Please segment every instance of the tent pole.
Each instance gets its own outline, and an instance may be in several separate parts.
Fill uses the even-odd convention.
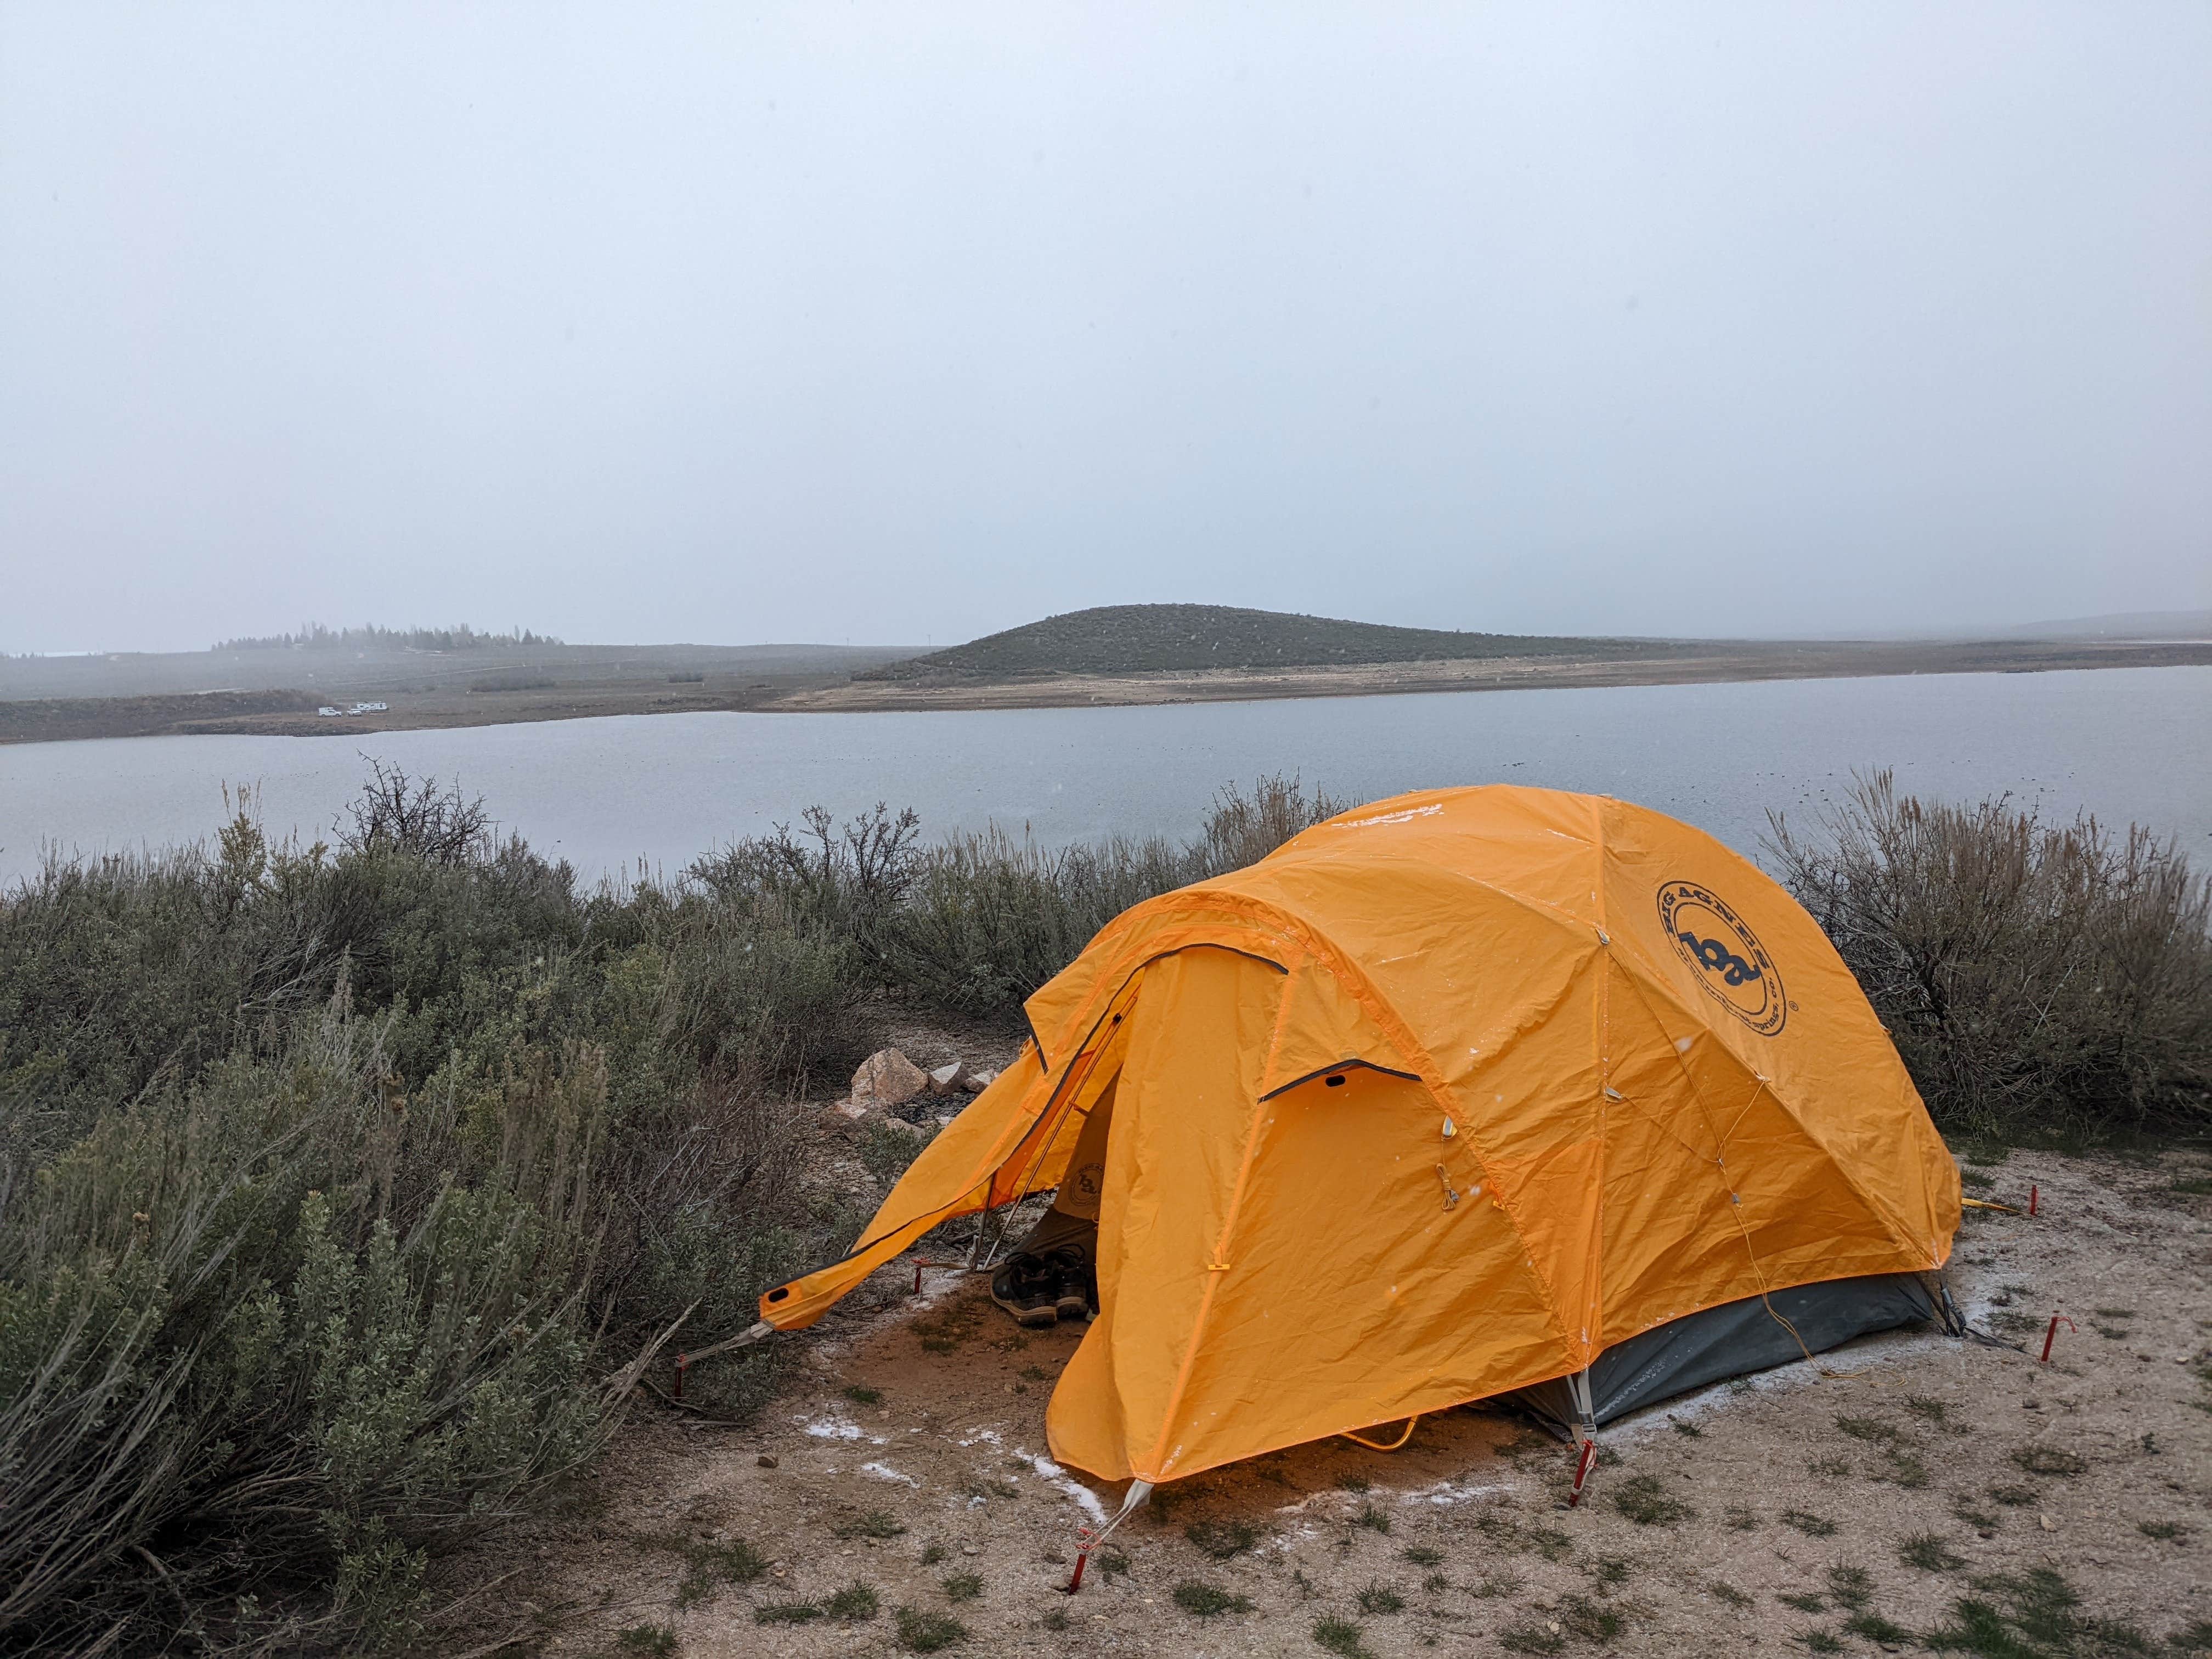
[[[1010,1230],[1014,1213],[1029,1197],[1042,1161],[1060,1129],[1089,1072],[1088,1068],[1079,1077],[1071,1071],[1070,1077],[1074,1085],[1055,1104],[1047,1106],[1047,1114],[1040,1114],[1041,1133],[1038,1137],[1020,1189],[1008,1206],[1000,1206],[1000,1225],[987,1253],[983,1242],[989,1232],[988,1226],[980,1224],[975,1249],[971,1255],[969,1271],[975,1273],[995,1264],[996,1251]],[[988,1222],[992,1212],[987,1209],[981,1221]]]

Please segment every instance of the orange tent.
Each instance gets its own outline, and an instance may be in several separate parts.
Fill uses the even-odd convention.
[[[799,1328],[936,1224],[1057,1186],[1087,1130],[1105,1165],[1097,1261],[1100,1311],[1058,1384],[1047,1420],[1054,1456],[1106,1479],[1158,1482],[1285,1446],[1559,1378],[1586,1381],[1605,1351],[1735,1303],[1790,1331],[1789,1358],[1812,1349],[1779,1305],[1784,1288],[1937,1270],[1947,1260],[1961,1212],[1959,1176],[1884,1029],[1820,927],[1774,881],[1705,834],[1613,799],[1498,786],[1408,794],[1326,821],[1251,867],[1158,897],[1123,914],[1026,1005],[1034,1041],[915,1160],[847,1258],[763,1297],[766,1325]]]

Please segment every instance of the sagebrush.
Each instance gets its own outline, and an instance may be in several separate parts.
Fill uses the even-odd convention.
[[[1261,854],[1330,809],[1283,780],[1223,794],[1197,841],[1043,852],[996,831],[927,848],[911,814],[875,813],[732,844],[674,882],[586,890],[453,787],[380,767],[325,844],[272,845],[246,799],[212,842],[149,856],[50,860],[0,902],[0,1651],[216,1650],[274,1653],[436,1643],[432,1553],[513,1516],[592,1455],[618,1404],[607,1379],[678,1322],[720,1336],[751,1322],[760,1291],[839,1248],[863,1216],[805,1185],[793,1103],[864,1054],[884,999],[1004,1015],[1127,903]],[[760,1349],[694,1369],[687,1397],[736,1413],[766,1397],[776,1357]]]
[[[2081,1138],[2142,1129],[2203,1128],[2212,1118],[2212,891],[2174,844],[2137,827],[2115,833],[2088,817],[2052,824],[2002,799],[1960,807],[1899,794],[1887,771],[1865,777],[1808,838],[1776,817],[1771,848],[1787,884],[1829,934],[1884,1021],[1939,1126],[1971,1133]]]

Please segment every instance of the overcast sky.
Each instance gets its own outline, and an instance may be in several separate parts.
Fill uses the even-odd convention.
[[[1193,599],[1480,629],[1710,634],[1911,629],[2212,603],[2212,5],[2188,3],[1483,6],[800,5],[0,3],[0,649],[183,648],[306,622],[522,625],[582,641],[943,642],[1089,604]]]

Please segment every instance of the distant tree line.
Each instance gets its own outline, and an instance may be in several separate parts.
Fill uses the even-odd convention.
[[[333,629],[319,623],[304,624],[297,632],[223,640],[214,648],[223,651],[366,647],[447,652],[520,647],[556,647],[566,643],[559,638],[516,628],[505,633],[482,632],[463,623],[447,628],[389,629],[374,625]]]

